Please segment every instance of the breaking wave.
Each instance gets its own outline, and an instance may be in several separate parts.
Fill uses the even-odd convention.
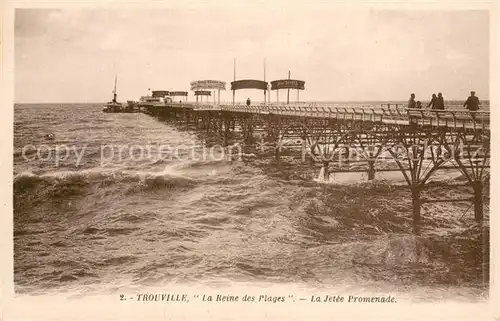
[[[62,199],[70,197],[82,197],[100,190],[121,190],[126,194],[134,193],[143,191],[160,190],[173,190],[190,188],[194,187],[202,181],[194,177],[189,177],[169,170],[165,170],[160,172],[148,171],[109,170],[95,169],[88,169],[90,170],[55,172],[37,174],[29,171],[21,173],[15,176],[13,185],[15,205],[23,205],[23,207],[31,203],[35,205],[41,202],[45,201]]]

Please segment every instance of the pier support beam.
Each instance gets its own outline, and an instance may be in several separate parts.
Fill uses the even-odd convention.
[[[314,157],[312,153],[310,153],[309,156],[309,165],[310,167],[314,167],[315,166],[315,162],[316,162]]]
[[[480,180],[476,181],[475,180],[473,184],[474,198],[474,217],[476,222],[481,223],[482,223],[483,219],[483,182]]]
[[[432,152],[432,143],[440,137],[434,137],[431,132],[415,131],[408,129],[404,131],[401,130],[393,133],[396,143],[398,143],[398,148],[394,147],[389,148],[388,151],[392,156],[394,160],[400,169],[411,191],[412,205],[413,233],[419,234],[421,227],[421,209],[422,203],[421,196],[421,192],[427,182],[430,178],[447,160],[439,157],[436,153]],[[426,159],[426,151],[430,152],[430,159]]]
[[[274,156],[277,167],[280,167],[281,161],[281,146],[282,142],[281,139],[282,133],[282,129],[283,125],[279,118],[274,115],[269,115],[265,121],[265,128],[267,135],[267,141],[274,144]]]
[[[281,148],[279,144],[280,143],[277,143],[275,149],[275,159],[277,167],[280,167],[281,163]]]
[[[486,179],[484,167],[489,167],[490,143],[490,139],[489,135],[483,135],[476,132],[471,133],[463,132],[457,134],[455,145],[462,147],[460,152],[456,151],[455,154],[455,161],[462,174],[466,177],[472,187],[473,191],[474,218],[477,223],[482,223],[484,217],[483,210],[483,192],[484,180]]]
[[[224,129],[223,136],[224,140],[223,142],[224,146],[227,146],[229,143],[230,131],[232,127],[231,120],[226,118],[225,120],[224,118]]]
[[[251,145],[253,143],[254,139],[254,126],[250,124],[249,124],[247,128],[247,131],[245,135],[245,143],[249,145]]]
[[[240,119],[241,138],[245,144],[245,145],[249,145],[252,143],[253,139],[253,125],[249,122],[246,120],[244,120]]]
[[[375,161],[370,161],[372,160],[368,161],[368,180],[370,181],[375,179],[375,167],[374,165]]]
[[[323,161],[323,166],[322,164],[323,170],[323,180],[325,181],[329,181],[330,176],[329,165],[330,162],[328,161]]]
[[[421,189],[419,185],[420,184],[415,184],[411,186],[412,206],[413,231],[413,233],[418,234],[420,233],[421,217],[421,206],[422,204],[420,196],[421,196]]]

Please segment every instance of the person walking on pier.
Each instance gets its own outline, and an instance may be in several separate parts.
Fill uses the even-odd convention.
[[[437,98],[436,94],[432,94],[432,96],[431,100],[427,106],[427,107],[431,107],[431,109],[435,109],[436,107],[436,102]]]
[[[476,111],[479,109],[480,103],[480,102],[477,96],[475,96],[475,92],[471,90],[470,95],[464,104],[464,107],[470,111]]]
[[[413,93],[412,93],[408,102],[408,107],[409,109],[414,108],[416,108],[415,98],[415,94]]]
[[[471,90],[470,95],[466,101],[465,100],[464,106],[467,109],[471,112],[471,117],[475,120],[476,113],[475,112],[479,109],[480,103],[480,102],[477,96],[475,96],[475,92]]]
[[[443,110],[445,109],[444,104],[444,99],[442,95],[442,93],[438,93],[438,95],[434,105],[435,109],[439,110]]]
[[[250,98],[247,98],[246,103],[247,106],[250,106],[251,102]]]

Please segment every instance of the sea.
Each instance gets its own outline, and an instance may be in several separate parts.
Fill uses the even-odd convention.
[[[394,293],[410,301],[458,300],[467,302],[486,299],[488,290],[484,259],[488,247],[480,237],[471,212],[463,216],[470,204],[433,204],[422,211],[426,228],[422,235],[416,236],[411,233],[411,201],[408,190],[384,180],[368,182],[357,177],[337,182],[322,182],[317,180],[318,172],[307,175],[289,175],[293,167],[282,170],[257,162],[259,156],[229,157],[224,149],[206,149],[199,133],[180,128],[142,113],[119,114],[103,113],[101,104],[16,104],[14,108],[13,193],[14,280],[16,293],[20,295],[40,295],[49,293],[110,294],[128,290],[174,285],[218,287],[237,285],[285,286],[292,285],[307,288],[335,289],[340,293],[364,292]],[[436,194],[452,193],[446,189],[438,189]]]

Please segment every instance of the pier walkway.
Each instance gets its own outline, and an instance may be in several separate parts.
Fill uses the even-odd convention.
[[[388,105],[378,108],[368,105],[364,106],[354,105],[350,106],[342,105],[337,106],[333,105],[310,104],[296,105],[262,105],[258,106],[234,105],[193,105],[189,106],[195,111],[222,111],[238,113],[261,114],[270,114],[286,116],[321,118],[341,120],[379,122],[389,124],[400,124],[405,125],[416,124],[424,126],[441,126],[459,128],[479,128],[482,130],[489,130],[489,111],[482,111],[470,112],[464,109],[455,108],[444,110],[416,109],[408,109],[400,105]]]

